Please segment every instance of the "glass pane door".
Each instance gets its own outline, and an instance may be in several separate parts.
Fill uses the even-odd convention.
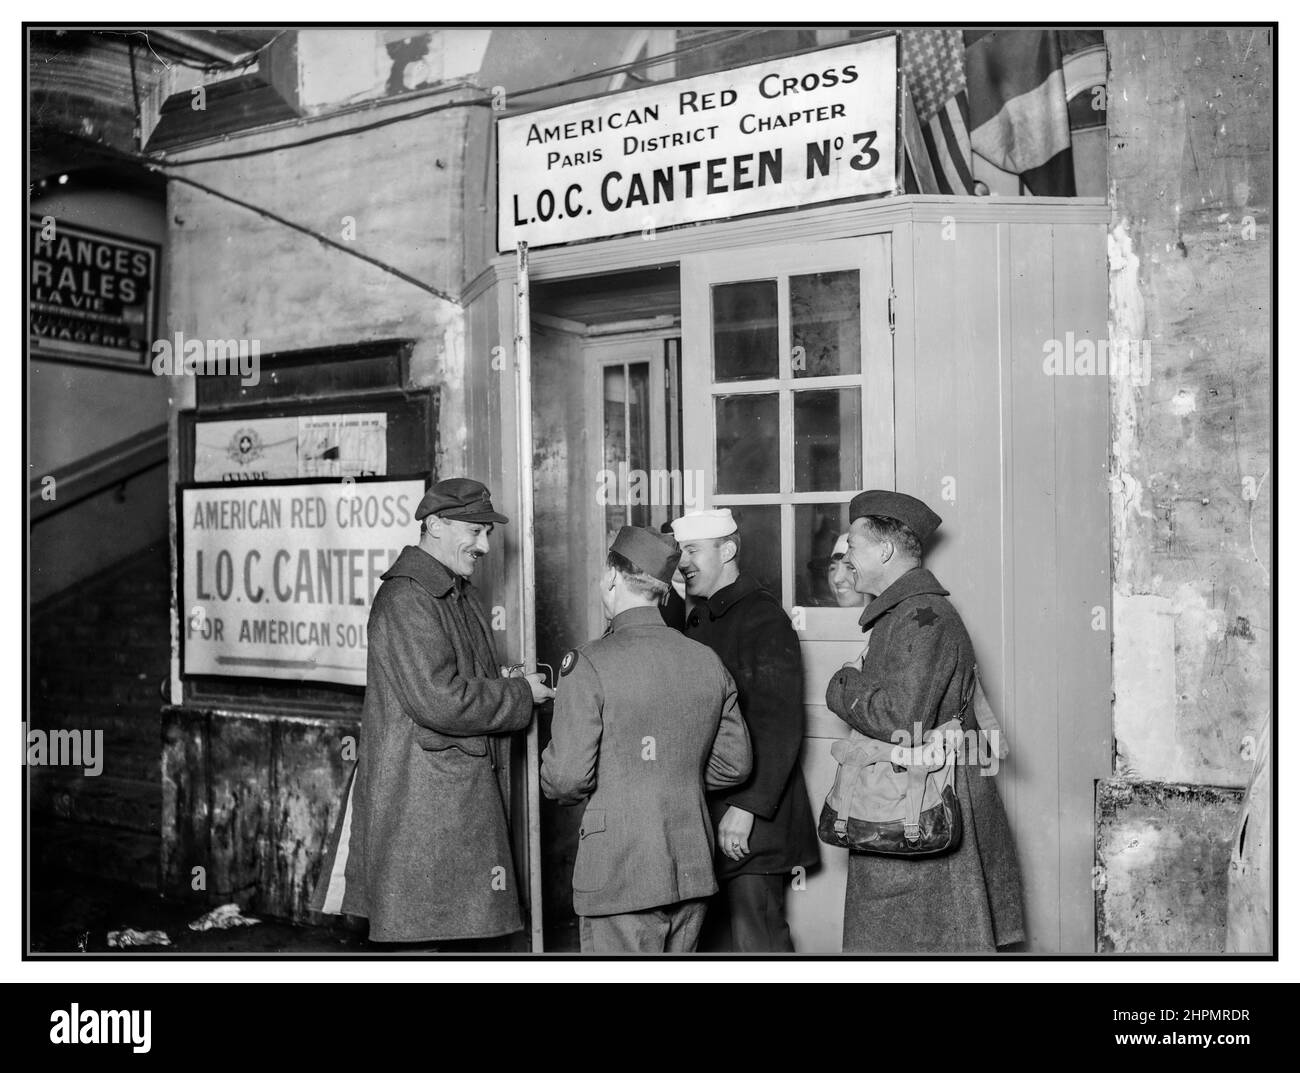
[[[742,569],[780,596],[787,608],[832,609],[842,617],[848,600],[830,584],[830,557],[837,538],[848,528],[848,501],[865,487],[894,487],[892,340],[889,324],[890,279],[888,234],[848,240],[702,255],[682,263],[686,464],[701,459],[707,467],[707,505],[731,507],[743,533]]]
[[[827,566],[838,535],[847,529],[849,501],[865,487],[894,488],[894,403],[890,233],[843,240],[723,251],[683,258],[681,272],[684,463],[702,469],[702,506],[729,506],[742,532],[741,570],[779,595],[800,638],[804,687],[803,728],[805,743],[800,760],[814,813],[836,773],[830,744],[849,730],[822,702],[830,675],[861,652],[861,596],[833,591]],[[806,953],[839,951],[848,853],[822,845],[821,869],[808,875],[806,890],[787,899],[787,915],[797,951]]]

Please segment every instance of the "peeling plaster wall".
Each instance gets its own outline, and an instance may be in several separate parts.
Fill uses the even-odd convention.
[[[438,450],[428,467],[440,475],[464,472],[471,438],[465,369],[465,316],[463,307],[255,212],[183,183],[169,185],[168,219],[171,265],[168,337],[259,340],[261,355],[395,339],[412,339],[408,388],[437,387],[439,394]],[[242,711],[168,708],[164,715],[162,833],[163,886],[171,895],[192,897],[192,869],[206,868],[204,897],[295,920],[305,919],[326,844],[338,814],[351,765],[341,759],[340,740],[357,732],[355,720],[329,715],[276,716],[276,697],[272,694]],[[186,166],[177,173],[348,245],[448,295],[458,295],[463,280],[461,195],[468,112],[455,109],[282,151]],[[249,135],[185,152],[189,160],[270,147],[337,130],[346,130],[432,103],[428,97]],[[172,411],[194,406],[194,386],[184,377],[172,382]],[[173,447],[172,476],[181,478]]]
[[[1149,350],[1149,368],[1111,377],[1115,775],[1125,780],[1233,787],[1246,786],[1252,767],[1251,743],[1271,705],[1272,405],[1271,325],[1273,49],[1266,29],[1162,29],[1108,31],[1111,230],[1109,248],[1111,353]],[[1173,904],[1193,916],[1187,883],[1216,915],[1220,950],[1226,898],[1226,849],[1209,872],[1164,849],[1170,839],[1229,837],[1238,799],[1221,793],[1186,809],[1178,796],[1156,794],[1147,804],[1153,818],[1147,826],[1099,825],[1099,863],[1105,863],[1106,883],[1099,895],[1099,946],[1109,950],[1166,950],[1180,927],[1118,901],[1117,889],[1182,890]]]
[[[443,425],[437,472],[456,472],[465,465],[464,319],[461,307],[270,219],[184,184],[171,184],[167,203],[172,266],[168,330],[196,338],[259,339],[262,355],[394,338],[413,338],[410,387],[440,386]],[[455,109],[302,147],[181,168],[179,174],[318,232],[400,270],[446,294],[457,295],[462,282],[461,201],[466,110]],[[241,138],[185,154],[195,159],[276,145],[362,124],[412,108],[410,103]]]
[[[1229,868],[1236,812],[1243,798],[1242,790],[1169,783],[1137,783],[1116,779],[1099,785],[1097,810],[1098,860],[1097,936],[1099,953],[1215,953],[1224,951]]]

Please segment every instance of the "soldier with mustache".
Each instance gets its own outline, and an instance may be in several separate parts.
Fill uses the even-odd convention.
[[[503,678],[489,623],[470,583],[479,559],[488,553],[492,528],[509,520],[493,508],[488,488],[475,480],[456,478],[440,481],[425,494],[414,514],[422,526],[418,545],[406,547],[384,576],[369,615],[367,678],[357,770],[338,844],[325,863],[317,907],[330,913],[337,898],[333,880],[342,872],[345,882],[340,911],[368,918],[371,941],[404,944],[470,942],[476,946],[521,930],[518,874],[512,859],[508,827],[508,735],[528,726],[535,704],[554,695],[537,673]]]

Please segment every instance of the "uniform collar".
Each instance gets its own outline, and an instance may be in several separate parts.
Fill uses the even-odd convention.
[[[720,589],[708,598],[705,602],[713,619],[719,618],[744,598],[762,587],[757,580],[745,575],[741,575],[732,583]]]
[[[616,615],[611,623],[609,632],[616,632],[626,628],[650,625],[665,626],[658,604],[630,608]]]
[[[929,570],[921,566],[917,566],[903,574],[866,607],[859,621],[860,627],[865,630],[884,614],[906,598],[922,594],[949,595]]]
[[[388,571],[381,576],[385,580],[395,577],[407,577],[413,579],[435,598],[445,598],[453,589],[461,595],[469,585],[467,581],[454,574],[442,563],[432,555],[418,546],[407,545]]]

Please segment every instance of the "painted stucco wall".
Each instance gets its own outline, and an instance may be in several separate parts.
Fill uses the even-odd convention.
[[[461,194],[467,112],[457,107],[366,131],[355,129],[435,102],[425,97],[207,145],[185,153],[187,159],[263,149],[342,129],[352,133],[308,145],[179,168],[176,173],[299,225],[390,265],[449,297],[445,299],[270,218],[183,183],[169,185],[168,232],[172,267],[167,331],[192,339],[257,339],[262,356],[393,339],[412,340],[407,388],[437,388],[440,400],[436,455],[427,467],[440,475],[464,472],[468,462],[464,311],[456,301],[462,285]],[[162,830],[162,882],[167,893],[216,901],[235,900],[260,912],[303,920],[352,765],[342,760],[342,738],[356,732],[355,720],[329,716],[292,718],[275,715],[276,699],[271,695],[239,712],[170,707],[164,715]],[[173,412],[194,405],[194,381],[182,377],[172,382]],[[191,892],[194,868],[204,868],[205,886]],[[172,478],[181,475],[173,448]]]
[[[179,182],[169,188],[169,236],[172,266],[168,329],[198,339],[258,339],[262,355],[395,338],[413,338],[410,387],[440,386],[444,424],[437,470],[451,473],[464,465],[463,314],[459,306],[257,213]],[[461,284],[461,167],[466,120],[463,109],[453,109],[300,147],[176,169],[178,174],[303,226],[394,267],[446,294],[457,295]],[[411,111],[410,102],[237,139],[192,151],[181,159],[207,157],[283,144]]]
[[[1131,795],[1103,790],[1098,809],[1100,948],[1117,950],[1174,950],[1164,909],[1177,915],[1203,896],[1196,920],[1214,918],[1220,947],[1226,908],[1226,854],[1240,794],[1166,791],[1141,783],[1241,788],[1250,778],[1257,735],[1271,703],[1273,481],[1270,270],[1272,251],[1272,42],[1266,29],[1161,29],[1107,31],[1111,226],[1109,247],[1111,355],[1127,352],[1138,367],[1111,377],[1115,776],[1134,787]],[[1195,840],[1216,862],[1212,869],[1164,849],[1172,841]],[[1148,900],[1140,913],[1123,909],[1133,889],[1145,890]],[[1143,822],[1126,818],[1134,799],[1142,799]]]

